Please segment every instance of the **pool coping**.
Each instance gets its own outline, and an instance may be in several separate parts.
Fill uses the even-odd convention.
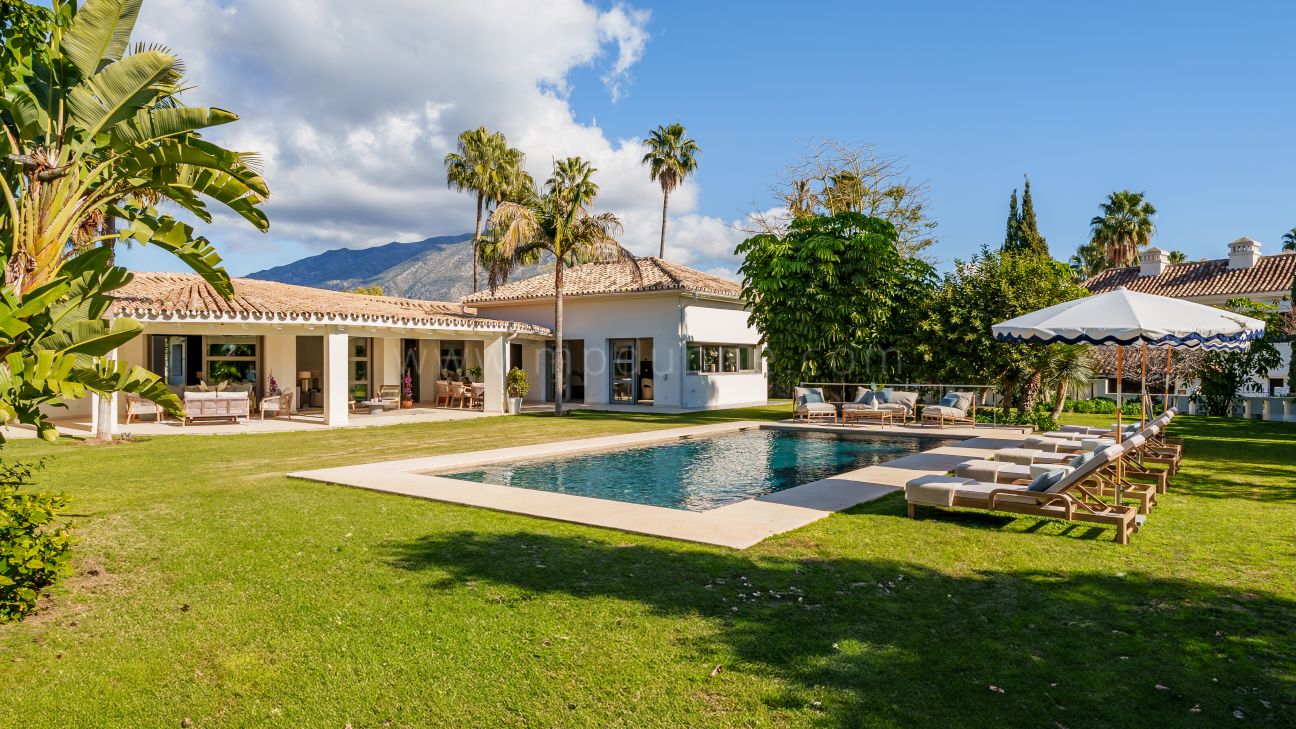
[[[917,428],[868,429],[765,421],[736,421],[728,423],[656,430],[634,433],[387,461],[288,473],[290,477],[675,539],[741,549],[901,489],[906,481],[921,475],[946,472],[963,461],[984,457],[987,451],[1020,443],[1023,436],[1020,428],[952,428],[939,431]],[[488,464],[596,452],[762,428],[842,432],[879,436],[969,437],[957,444],[937,448],[701,512],[454,479],[436,475]]]

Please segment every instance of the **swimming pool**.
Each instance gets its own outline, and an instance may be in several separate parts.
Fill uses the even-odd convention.
[[[762,428],[601,452],[487,465],[457,472],[437,474],[449,478],[701,512],[956,442],[952,439],[925,437],[885,437],[774,428]]]

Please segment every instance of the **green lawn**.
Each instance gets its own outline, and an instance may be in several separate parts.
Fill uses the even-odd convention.
[[[903,498],[894,495],[738,552],[288,479],[291,470],[695,423],[734,417],[782,417],[786,407],[689,416],[582,414],[560,420],[534,416],[329,432],[213,437],[171,436],[111,446],[15,442],[5,447],[6,458],[52,457],[43,482],[73,495],[78,532],[77,571],[37,616],[20,625],[0,626],[0,726],[194,726],[370,727],[399,726],[1003,725],[1053,727],[1296,725],[1296,426],[1182,417],[1173,425],[1188,440],[1185,466],[1132,545],[1121,547],[1101,528],[966,512],[905,519]]]

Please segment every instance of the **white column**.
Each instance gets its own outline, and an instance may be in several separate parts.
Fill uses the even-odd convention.
[[[375,337],[374,342],[374,360],[375,394],[382,385],[391,385],[402,386],[403,379],[401,352],[401,340],[397,337]]]
[[[322,385],[324,397],[324,423],[329,426],[346,426],[349,421],[349,335],[345,332],[330,332],[323,335],[324,345],[322,379]]]
[[[296,335],[286,334],[273,334],[263,336],[263,365],[266,370],[261,382],[262,392],[256,394],[261,398],[268,394],[270,377],[273,376],[281,392],[294,392],[293,404],[294,412],[301,406],[300,400],[305,394],[298,391],[296,350],[297,340]]]
[[[505,334],[497,334],[484,341],[482,369],[483,368],[484,400],[483,411],[491,413],[500,413],[504,411],[504,385],[505,367],[507,360],[507,340]]]

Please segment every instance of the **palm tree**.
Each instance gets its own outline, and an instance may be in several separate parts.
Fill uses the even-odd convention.
[[[1067,396],[1080,397],[1080,389],[1084,384],[1093,379],[1097,371],[1097,367],[1090,345],[1055,345],[1048,348],[1049,356],[1044,374],[1044,379],[1055,387],[1056,398],[1052,416],[1055,420],[1060,417],[1064,409]]]
[[[1296,251],[1296,227],[1294,227],[1287,232],[1283,234],[1282,239],[1283,245],[1281,250],[1288,251]]]
[[[1168,262],[1171,264],[1179,264],[1187,262],[1187,254],[1178,250],[1171,250],[1168,255]]]
[[[650,166],[650,177],[660,183],[663,193],[663,203],[659,257],[664,257],[664,250],[669,195],[689,175],[697,171],[700,149],[694,140],[688,138],[684,127],[677,122],[667,126],[660,126],[650,133],[644,144],[649,150],[641,161]]]
[[[1102,214],[1091,219],[1091,242],[1102,247],[1108,260],[1114,266],[1128,266],[1136,264],[1139,249],[1148,245],[1156,230],[1151,218],[1157,213],[1153,205],[1146,201],[1144,193],[1126,190],[1111,193],[1100,207]]]
[[[494,234],[490,285],[492,289],[506,281],[514,266],[537,263],[542,257],[552,258],[554,263],[555,316],[554,343],[555,415],[563,415],[564,378],[563,329],[563,278],[566,267],[594,261],[624,262],[637,267],[633,256],[613,238],[621,231],[621,221],[610,213],[592,214],[588,209],[598,195],[598,186],[591,179],[595,169],[577,156],[555,162],[553,173],[545,183],[545,194],[525,203],[501,202],[490,219],[489,225]]]
[[[509,147],[503,134],[499,132],[491,133],[483,126],[476,129],[462,132],[458,138],[458,152],[447,154],[444,160],[448,186],[460,191],[469,190],[476,194],[476,218],[473,239],[473,292],[479,289],[479,260],[481,256],[481,234],[483,215],[488,205],[512,198],[515,191],[524,185],[529,188],[533,185],[524,168],[525,156],[521,151]]]
[[[1110,267],[1110,263],[1101,247],[1093,243],[1086,243],[1078,246],[1075,254],[1070,257],[1068,264],[1072,270],[1077,281],[1083,282],[1103,271]]]

